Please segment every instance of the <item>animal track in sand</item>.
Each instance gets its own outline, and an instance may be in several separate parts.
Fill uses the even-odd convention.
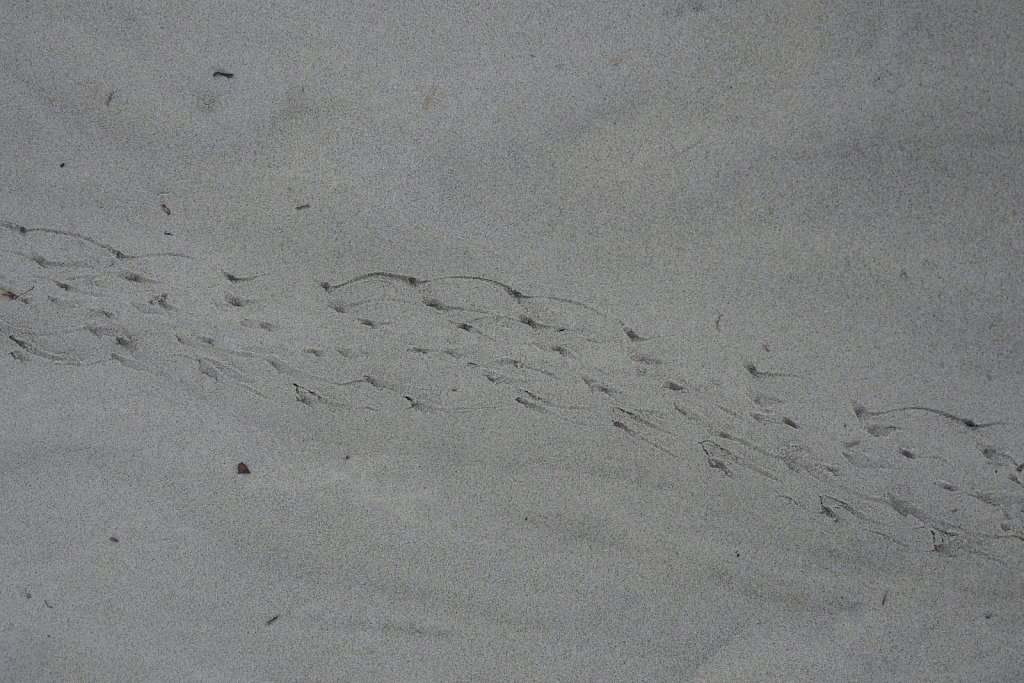
[[[615,316],[574,298],[532,293],[496,279],[473,275],[418,276],[377,271],[329,282],[309,281],[300,306],[276,307],[272,274],[237,276],[180,253],[129,254],[107,243],[79,233],[1,223],[0,260],[4,272],[24,278],[4,285],[26,294],[0,300],[0,319],[9,363],[45,363],[68,371],[112,360],[124,367],[188,385],[193,391],[296,406],[328,415],[358,412],[384,416],[409,411],[438,418],[481,411],[510,413],[511,419],[559,423],[570,429],[605,430],[609,446],[639,458],[662,458],[692,476],[718,475],[704,484],[734,494],[787,497],[811,515],[946,557],[971,551],[1001,561],[1024,554],[1024,464],[988,437],[1002,422],[981,422],[936,407],[902,406],[872,410],[855,403],[850,428],[861,435],[828,444],[813,421],[783,413],[792,400],[812,394],[797,373],[740,363],[749,384],[732,392],[683,377],[672,358]],[[124,271],[122,261],[146,259],[145,269]],[[922,450],[914,439],[927,434],[938,447]],[[259,309],[258,317],[239,317]]]

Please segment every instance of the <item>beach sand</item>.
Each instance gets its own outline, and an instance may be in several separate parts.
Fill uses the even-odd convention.
[[[1009,681],[1024,677],[1024,445],[1022,11],[1018,3],[843,3],[364,3],[3,3],[0,48],[0,550],[0,680],[205,681]]]

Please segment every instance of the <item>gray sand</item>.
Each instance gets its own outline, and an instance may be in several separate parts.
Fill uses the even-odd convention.
[[[5,1],[0,7],[0,454],[0,680],[739,681],[1009,681],[1024,677],[1024,417],[1022,234],[1024,15],[1020,3],[539,3],[535,5],[143,3],[90,6]]]

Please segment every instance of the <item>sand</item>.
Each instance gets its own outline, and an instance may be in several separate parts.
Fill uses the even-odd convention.
[[[3,3],[0,49],[0,517],[0,680],[305,681],[1010,681],[1023,676],[1024,404],[1022,175],[1023,15],[1018,3],[697,3],[294,3]]]

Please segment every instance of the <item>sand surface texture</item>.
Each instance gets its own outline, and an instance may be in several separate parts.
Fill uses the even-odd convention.
[[[205,681],[1009,681],[1024,678],[1024,199],[1024,8],[1015,2],[949,3],[465,3],[34,3],[0,2],[0,458],[0,680]]]

